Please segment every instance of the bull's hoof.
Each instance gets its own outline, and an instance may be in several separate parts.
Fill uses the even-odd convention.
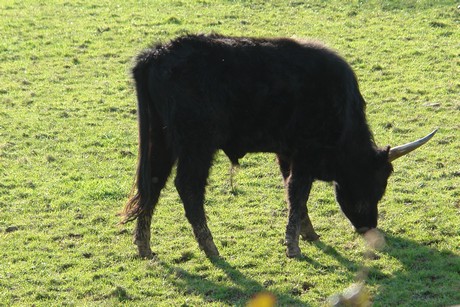
[[[298,246],[294,247],[290,247],[288,246],[286,250],[286,256],[290,258],[301,258],[302,256],[300,248]]]
[[[220,258],[220,255],[217,249],[214,251],[205,251],[206,257],[210,259],[216,259]]]
[[[137,241],[135,239],[133,243],[137,245],[137,250],[139,254],[139,257],[146,259],[152,259],[155,255],[150,248],[150,244],[148,243]]]
[[[150,247],[151,246],[142,245],[138,245],[138,254],[140,258],[149,259],[155,258],[154,257],[155,255],[152,251]]]
[[[205,253],[207,257],[211,259],[215,258],[219,258],[220,256],[219,252],[217,248],[212,240],[207,240],[206,245],[200,246],[200,247]]]
[[[315,241],[319,240],[320,236],[313,231],[313,232],[306,233],[302,234],[301,232],[301,236],[302,240],[309,241]]]
[[[309,219],[307,218],[303,220],[302,219],[300,233],[302,240],[311,241],[315,241],[319,239],[320,237],[315,231]]]

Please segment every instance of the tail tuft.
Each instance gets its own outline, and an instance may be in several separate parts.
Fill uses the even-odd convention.
[[[143,211],[143,210],[139,203],[140,201],[140,197],[139,193],[136,193],[135,195],[130,198],[123,209],[122,214],[121,212],[122,219],[120,223],[121,224],[125,224],[129,222],[134,221]]]

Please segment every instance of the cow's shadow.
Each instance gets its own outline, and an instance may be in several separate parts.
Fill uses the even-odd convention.
[[[430,247],[431,242],[421,243],[389,234],[385,234],[386,245],[381,251],[374,253],[372,258],[359,263],[351,261],[329,246],[320,241],[314,243],[317,247],[337,260],[350,271],[355,271],[358,280],[363,280],[371,286],[378,286],[378,291],[373,299],[376,306],[383,306],[382,300],[386,305],[397,306],[448,306],[460,303],[460,256],[449,250],[440,250]],[[383,261],[372,263],[384,255],[393,261],[399,262],[401,269],[395,272],[387,272]]]
[[[371,270],[369,273],[369,283],[379,285],[381,290],[375,298],[376,302],[390,299],[395,303],[399,305],[426,306],[447,306],[460,303],[460,256],[450,250],[444,249],[437,249],[429,246],[436,242],[425,242],[421,243],[389,234],[385,234],[387,245],[382,252],[397,261],[402,265],[402,269],[391,275],[386,274],[384,270]]]
[[[222,258],[211,260],[212,265],[223,273],[223,278],[230,282],[225,283],[218,282],[222,277],[215,279],[211,279],[197,273],[191,273],[182,269],[178,266],[173,266],[164,262],[160,261],[160,265],[167,271],[174,274],[168,274],[172,277],[170,282],[183,292],[200,296],[207,302],[223,303],[227,305],[238,306],[245,306],[248,300],[256,294],[267,291],[264,285],[246,276]],[[310,306],[293,295],[281,292],[271,291],[278,301],[282,301],[287,306]],[[188,306],[186,303],[182,306]],[[233,285],[228,285],[230,283]]]
[[[451,251],[445,250],[439,250],[415,241],[401,238],[390,234],[385,234],[386,247],[376,254],[375,261],[379,259],[379,254],[400,263],[402,269],[390,273],[386,271],[384,264],[370,260],[355,262],[348,259],[334,248],[320,241],[313,243],[323,252],[333,257],[350,272],[350,276],[357,274],[362,270],[364,265],[369,267],[364,276],[366,283],[372,286],[378,286],[378,291],[374,298],[375,306],[383,305],[381,301],[390,302],[390,305],[407,306],[421,305],[426,306],[444,306],[453,305],[460,302],[460,257]],[[219,282],[219,278],[208,278],[198,273],[191,273],[177,266],[162,261],[158,262],[164,269],[170,272],[174,272],[171,283],[186,293],[197,295],[210,302],[220,302],[231,305],[244,305],[253,294],[265,291],[265,286],[255,280],[248,277],[225,260],[221,258],[210,262],[221,271],[223,279],[229,282]],[[276,291],[272,293],[284,304],[292,306],[309,306],[291,293]],[[322,267],[321,263],[308,257],[308,255],[299,260],[316,267]],[[428,268],[435,265],[435,270]]]

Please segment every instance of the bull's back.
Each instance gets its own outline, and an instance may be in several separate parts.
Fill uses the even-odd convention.
[[[149,65],[148,74],[151,93],[167,127],[172,127],[188,138],[195,137],[208,140],[218,147],[255,147],[246,151],[276,151],[272,147],[281,141],[294,143],[316,134],[327,140],[336,137],[344,121],[340,117],[353,101],[346,99],[350,86],[356,84],[351,68],[337,55],[323,46],[315,43],[283,39],[232,38],[212,35],[198,35],[181,37],[166,44],[159,45],[145,52],[143,64]]]

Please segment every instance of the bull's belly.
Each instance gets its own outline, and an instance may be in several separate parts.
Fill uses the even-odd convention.
[[[245,156],[248,153],[256,153],[261,152],[274,153],[278,153],[282,151],[282,146],[281,142],[277,141],[272,138],[240,138],[236,139],[233,139],[220,147],[229,158],[233,164],[238,164],[238,160]]]

